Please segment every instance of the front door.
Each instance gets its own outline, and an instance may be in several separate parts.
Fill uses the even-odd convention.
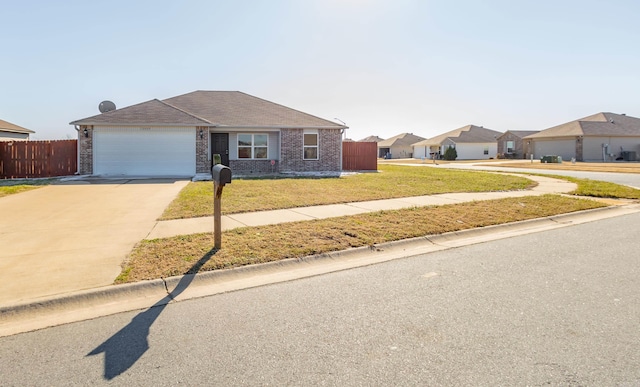
[[[224,166],[229,166],[229,133],[211,133],[211,151],[212,155],[211,159],[213,165],[213,154],[221,154],[221,161]]]

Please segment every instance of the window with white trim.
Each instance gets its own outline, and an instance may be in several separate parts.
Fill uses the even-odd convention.
[[[490,147],[486,146],[484,148],[484,155],[488,155],[489,153],[489,148]]]
[[[268,159],[268,134],[238,134],[238,159]]]
[[[319,152],[318,151],[318,132],[306,132],[302,135],[304,136],[303,143],[303,160],[317,160]]]
[[[514,141],[506,141],[506,147],[505,145],[506,151],[506,153],[514,153],[514,149],[515,145],[514,146]]]

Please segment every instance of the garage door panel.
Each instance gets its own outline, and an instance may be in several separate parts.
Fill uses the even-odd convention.
[[[105,175],[177,176],[191,176],[195,174],[195,128],[96,128],[94,132],[94,174]]]
[[[534,142],[534,152],[536,159],[546,155],[556,155],[560,156],[565,160],[569,160],[573,157],[576,157],[575,150],[575,140],[554,140],[552,141],[538,140]]]

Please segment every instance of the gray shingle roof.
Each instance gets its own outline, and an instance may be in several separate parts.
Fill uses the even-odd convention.
[[[415,143],[412,145],[417,146],[439,145],[443,143],[447,140],[449,140],[455,143],[480,143],[495,142],[497,137],[503,134],[503,133],[493,130],[473,125],[468,125],[426,140]]]
[[[374,135],[366,137],[363,139],[359,140],[359,142],[379,142],[384,141],[384,139]]]
[[[602,112],[573,121],[553,127],[525,137],[528,138],[568,137],[579,136],[640,136],[640,119],[625,115],[606,112]]]
[[[500,136],[505,135],[508,133],[512,134],[519,138],[523,138],[525,137],[539,132],[540,131],[530,130],[509,130]]]
[[[88,125],[105,124],[168,125],[242,127],[321,128],[347,128],[342,125],[237,91],[197,91],[159,101],[157,99],[83,119],[71,122],[75,125],[84,124]]]
[[[6,121],[2,120],[0,120],[0,131],[16,133],[25,133],[29,134],[31,133],[35,133],[34,131],[24,128]]]
[[[411,133],[402,133],[383,141],[378,142],[378,147],[382,147],[403,146],[409,146],[415,142],[423,140],[425,138],[418,136],[414,135]]]
[[[155,125],[210,125],[210,122],[204,120],[161,101],[155,99],[149,101],[123,108],[111,111],[83,119],[71,122],[74,125],[98,125],[102,124],[119,125],[125,125],[129,124],[154,126]]]

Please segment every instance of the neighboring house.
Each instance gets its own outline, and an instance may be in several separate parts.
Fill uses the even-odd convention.
[[[374,135],[372,135],[358,141],[361,142],[379,142],[384,141],[384,139]]]
[[[468,125],[461,128],[450,131],[435,137],[412,144],[413,148],[414,158],[441,158],[447,148],[452,147],[456,149],[458,160],[470,160],[495,158],[497,154],[497,139],[502,133],[497,131],[473,125]]]
[[[21,127],[3,120],[0,120],[0,141],[29,140],[29,136],[35,132],[31,130]]]
[[[578,161],[609,161],[619,159],[634,161],[640,153],[640,119],[622,114],[617,114],[606,112],[602,112],[560,125],[524,137],[537,160],[546,155],[554,155],[561,156],[564,161],[574,158]]]
[[[524,137],[540,132],[538,131],[525,131],[509,130],[497,137],[497,153],[505,158],[522,159],[526,159],[530,157],[531,151],[529,148],[529,142],[523,140]]]
[[[79,174],[102,175],[182,176],[210,173],[213,154],[220,154],[224,165],[230,166],[234,174],[260,174],[278,172],[339,172],[341,168],[342,136],[345,126],[237,91],[197,91],[164,100],[156,99],[71,122],[78,129],[79,147]]]
[[[383,158],[390,158],[394,159],[405,158],[409,158],[413,157],[413,147],[410,145],[425,138],[408,133],[403,133],[377,143],[378,149],[378,157]]]

